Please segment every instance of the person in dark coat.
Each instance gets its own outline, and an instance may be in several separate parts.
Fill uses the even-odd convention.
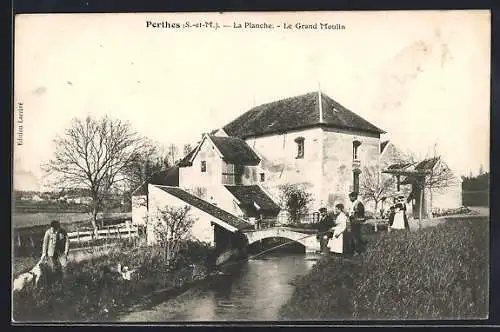
[[[351,226],[351,234],[350,238],[351,246],[351,251],[355,254],[361,253],[364,247],[364,241],[361,235],[361,227],[365,220],[365,209],[363,204],[358,198],[358,192],[352,192],[349,194],[349,198],[352,204],[349,214],[349,218]]]
[[[394,222],[395,211],[396,207],[397,199],[395,198],[393,199],[393,203],[390,207],[389,215],[388,230],[390,233],[391,229],[391,228]]]
[[[333,232],[330,231],[335,224],[333,219],[327,212],[326,208],[323,207],[319,209],[320,215],[320,219],[318,223],[317,228],[318,232],[316,237],[320,244],[320,250],[322,251],[326,250],[327,243],[333,236]]]

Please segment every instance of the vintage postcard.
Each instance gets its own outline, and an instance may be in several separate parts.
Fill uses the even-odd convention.
[[[489,216],[490,12],[481,10],[442,11],[60,14],[26,14],[15,16],[15,62],[13,122],[12,319],[15,323],[94,322],[128,323],[253,322],[327,321],[334,325],[345,321],[487,319],[489,310]]]

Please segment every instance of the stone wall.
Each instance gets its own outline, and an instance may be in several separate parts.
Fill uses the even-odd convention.
[[[348,193],[352,190],[353,180],[353,141],[358,140],[361,144],[358,148],[358,153],[357,157],[360,162],[360,168],[373,166],[377,166],[379,162],[380,138],[378,134],[369,134],[328,128],[323,131],[323,142],[322,165],[321,172],[322,176],[321,187],[321,197],[319,205],[326,205],[328,209],[333,209],[335,203],[342,203],[349,207]],[[363,175],[361,172],[360,177],[360,182]]]
[[[279,186],[287,183],[296,184],[300,184],[318,200],[320,192],[319,191],[321,179],[322,141],[322,129],[317,128],[286,132],[288,133],[246,139],[246,141],[262,159],[259,167],[250,168],[246,168],[245,172],[251,174],[244,180],[244,184],[260,184],[271,196],[277,202],[279,202],[280,194]],[[298,137],[304,138],[304,154],[303,158],[297,158],[298,147],[296,141]],[[260,173],[264,173],[265,180],[261,183],[260,179]]]

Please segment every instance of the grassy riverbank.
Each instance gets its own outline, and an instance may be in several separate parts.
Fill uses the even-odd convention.
[[[380,319],[471,319],[486,318],[488,310],[489,246],[489,224],[487,218],[472,220],[451,220],[443,224],[416,232],[404,233],[385,233],[369,243],[365,252],[361,255],[352,259],[331,257],[319,262],[310,273],[296,282],[296,289],[292,297],[280,310],[280,320],[336,320],[340,319],[353,320]]]
[[[117,313],[135,304],[139,303],[147,296],[161,289],[181,287],[187,283],[207,276],[207,258],[210,254],[210,249],[201,243],[188,243],[180,254],[180,259],[176,267],[169,269],[163,257],[159,248],[141,248],[130,252],[116,251],[104,257],[100,257],[78,263],[70,263],[67,268],[67,276],[63,284],[52,287],[42,287],[34,291],[15,294],[13,298],[13,317],[15,321],[105,321]],[[106,272],[107,268],[116,266],[118,262],[133,269],[137,269],[130,281],[123,280],[119,274]]]

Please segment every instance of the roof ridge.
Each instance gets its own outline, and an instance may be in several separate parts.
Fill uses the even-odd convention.
[[[244,138],[278,133],[301,128],[320,126],[324,126],[358,130],[363,132],[378,133],[386,133],[381,129],[343,105],[321,90],[309,92],[261,104],[253,107],[225,125],[223,128],[229,136]],[[321,122],[321,109],[323,117]]]
[[[163,187],[177,190],[181,191],[195,199],[198,200],[202,201],[210,205],[217,210],[221,211],[224,213],[228,214],[237,219],[248,224],[250,224],[248,221],[233,214],[210,202],[210,201],[203,199],[193,194],[182,188],[174,186],[161,185],[157,185],[151,184],[154,186]],[[187,203],[190,203],[179,197],[175,196],[178,198]],[[210,214],[209,212],[205,211],[206,212]],[[196,208],[200,209],[199,207]]]

